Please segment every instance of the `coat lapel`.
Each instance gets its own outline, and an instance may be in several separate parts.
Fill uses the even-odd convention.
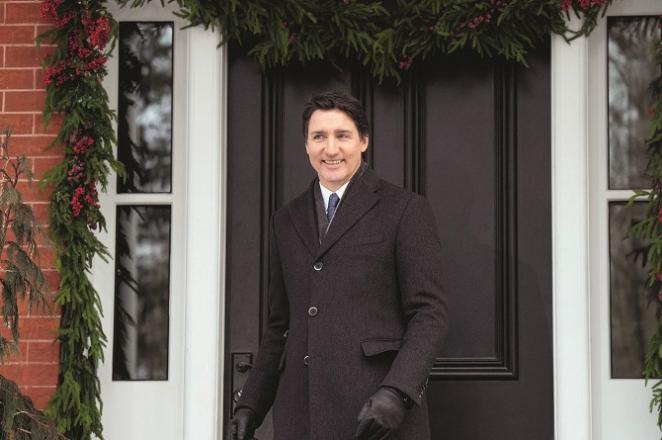
[[[297,233],[308,250],[311,256],[315,256],[319,247],[318,231],[316,225],[313,186],[318,180],[314,179],[307,191],[296,198],[290,206],[289,211],[290,217]]]
[[[334,217],[332,222],[316,253],[316,259],[320,258],[323,254],[327,252],[345,232],[349,229],[367,212],[381,199],[377,191],[380,187],[379,180],[374,174],[371,168],[367,168],[363,174],[348,188],[347,193],[343,198],[337,212]]]

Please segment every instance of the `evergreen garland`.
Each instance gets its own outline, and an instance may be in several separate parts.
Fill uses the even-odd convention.
[[[612,0],[396,0],[388,2],[373,0],[280,0],[228,0],[213,2],[202,0],[170,0],[179,6],[178,14],[192,25],[221,30],[221,43],[234,41],[264,68],[286,65],[293,62],[304,64],[316,60],[336,61],[340,58],[359,60],[380,82],[385,78],[401,79],[402,71],[407,70],[418,60],[423,60],[435,54],[450,53],[467,47],[484,56],[499,56],[526,64],[526,54],[551,33],[563,35],[567,40],[591,33],[599,16],[605,13]],[[581,29],[569,30],[565,20],[572,13],[583,19]],[[140,6],[152,0],[116,0],[121,5]]]
[[[648,147],[648,162],[646,171],[651,180],[650,190],[635,190],[628,204],[631,205],[642,198],[646,200],[646,217],[632,226],[629,232],[631,236],[639,237],[647,243],[643,260],[643,264],[648,270],[648,277],[646,287],[650,289],[651,295],[651,303],[655,304],[657,321],[656,331],[650,340],[648,350],[645,357],[644,372],[646,383],[651,379],[657,380],[652,388],[653,396],[650,403],[651,412],[656,411],[658,416],[657,423],[662,430],[662,275],[662,74],[650,86],[652,98],[653,112],[650,135],[647,141]],[[655,59],[662,72],[662,38],[655,45]]]
[[[42,14],[56,26],[39,37],[39,41],[54,41],[58,46],[46,61],[47,67],[44,80],[47,92],[44,114],[47,121],[53,114],[64,114],[64,120],[54,143],[64,148],[65,159],[45,175],[44,180],[52,189],[49,217],[50,232],[56,249],[56,266],[61,278],[56,303],[61,306],[60,339],[60,369],[57,390],[46,411],[55,420],[60,431],[73,440],[89,439],[93,435],[102,439],[100,383],[97,374],[106,340],[101,321],[101,302],[98,294],[88,277],[95,256],[108,257],[107,251],[95,235],[96,230],[105,229],[105,222],[99,210],[97,187],[105,191],[110,171],[122,172],[120,165],[113,156],[114,132],[111,123],[115,116],[109,108],[107,94],[101,82],[106,73],[105,64],[111,49],[107,44],[115,39],[116,26],[106,9],[103,1],[91,0],[74,1],[49,0],[42,2]]]
[[[567,40],[588,34],[613,0],[394,0],[390,1],[362,0],[173,0],[179,7],[177,14],[188,21],[189,25],[221,30],[221,43],[235,42],[264,68],[322,60],[332,63],[346,59],[358,60],[380,81],[387,79],[399,80],[403,72],[419,61],[435,55],[469,48],[484,56],[498,56],[526,64],[527,53],[551,33],[563,35]],[[39,37],[39,41],[55,42],[57,49],[45,62],[47,99],[44,111],[46,118],[58,112],[65,117],[55,143],[64,147],[65,159],[43,179],[53,187],[49,215],[50,229],[55,245],[61,282],[56,300],[62,309],[59,337],[61,343],[59,385],[47,410],[67,437],[76,440],[87,440],[93,435],[102,438],[100,385],[97,370],[106,340],[101,323],[101,302],[88,277],[94,256],[107,257],[108,252],[95,236],[95,231],[106,228],[99,210],[97,188],[104,190],[111,170],[122,174],[122,168],[111,152],[115,141],[112,125],[115,114],[108,108],[108,98],[101,82],[106,73],[105,64],[117,32],[117,24],[109,14],[104,0],[42,0],[42,14],[56,26]],[[565,21],[572,13],[583,20],[580,29],[570,30]],[[120,5],[141,6],[151,0],[116,0]]]

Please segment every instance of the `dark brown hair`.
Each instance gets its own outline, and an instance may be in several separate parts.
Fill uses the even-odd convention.
[[[302,116],[303,120],[303,130],[304,138],[307,138],[309,122],[313,112],[317,110],[328,110],[337,109],[342,111],[348,115],[353,121],[357,128],[359,134],[363,139],[369,136],[369,123],[365,112],[359,100],[351,95],[339,90],[334,89],[313,95],[309,102],[306,103]]]

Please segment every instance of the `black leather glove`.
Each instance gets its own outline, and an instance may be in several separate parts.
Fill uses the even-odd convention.
[[[256,416],[255,412],[251,408],[245,407],[240,407],[235,411],[234,416],[231,421],[231,440],[250,440],[254,439]]]
[[[398,390],[388,387],[380,387],[365,403],[358,416],[358,426],[355,437],[359,440],[382,440],[387,438],[392,432],[398,428],[404,419],[407,411],[404,401]]]

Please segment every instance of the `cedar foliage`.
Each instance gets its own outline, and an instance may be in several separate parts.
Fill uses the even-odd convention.
[[[38,37],[38,42],[52,42],[56,44],[55,50],[45,59],[47,84],[44,117],[47,122],[56,113],[64,116],[60,129],[53,143],[64,147],[65,158],[44,176],[43,181],[53,187],[49,209],[49,229],[56,251],[56,267],[60,275],[60,284],[55,301],[61,311],[59,335],[60,345],[60,367],[57,389],[45,412],[56,421],[58,429],[69,438],[77,440],[103,437],[101,418],[102,405],[100,383],[97,373],[107,339],[102,327],[102,305],[97,291],[88,277],[95,257],[107,260],[109,253],[95,233],[106,228],[105,220],[99,209],[96,188],[105,191],[111,171],[123,176],[121,164],[114,158],[113,149],[116,140],[112,123],[116,114],[109,108],[107,92],[101,82],[107,73],[105,65],[115,42],[117,24],[109,15],[104,0],[86,0],[82,2],[55,0],[42,0],[42,15],[55,23],[53,27]],[[84,198],[79,212],[73,210],[80,189]],[[78,144],[86,138],[92,143],[81,150]],[[83,170],[74,173],[75,165]],[[103,30],[104,21],[109,29]]]
[[[327,0],[225,0],[219,1],[197,0],[169,0],[177,4],[179,10],[176,14],[195,26],[219,30],[222,36],[219,45],[232,41],[265,68],[323,60],[333,64],[343,59],[359,60],[381,83],[386,77],[400,81],[404,70],[408,70],[413,60],[423,60],[437,54],[469,49],[487,57],[497,56],[525,64],[527,53],[552,33],[562,35],[567,41],[590,33],[613,0],[593,0],[584,6],[578,1],[568,2],[568,9],[562,7],[563,0]],[[578,30],[569,29],[564,18],[569,18],[571,13],[582,20]],[[153,0],[116,0],[122,6],[139,7]]]
[[[651,303],[656,306],[657,326],[656,331],[649,342],[648,349],[645,357],[643,373],[647,383],[652,379],[657,380],[652,388],[652,397],[650,403],[650,412],[656,411],[658,417],[657,424],[662,429],[662,334],[662,333],[662,75],[659,75],[650,86],[653,117],[651,122],[650,135],[647,140],[648,150],[648,161],[646,172],[651,181],[651,190],[634,190],[634,195],[629,199],[628,206],[644,197],[646,201],[646,217],[634,223],[629,231],[630,236],[638,237],[647,243],[642,252],[642,263],[648,270],[648,277],[646,287],[650,289],[651,295]],[[656,63],[662,68],[662,38],[654,46]]]
[[[18,352],[19,328],[19,315],[18,302],[26,300],[30,310],[36,306],[46,307],[45,295],[47,291],[45,279],[41,270],[35,261],[38,256],[36,238],[38,232],[38,224],[30,206],[23,201],[17,186],[20,180],[32,181],[32,171],[26,156],[11,157],[9,151],[10,129],[4,129],[4,138],[0,145],[0,264],[2,268],[0,275],[0,286],[2,290],[2,314],[3,324],[10,330],[10,338],[0,334],[0,361],[4,360],[10,355]],[[30,398],[22,394],[14,382],[0,376],[0,440],[47,440],[64,438],[57,430],[52,421],[35,408]]]

